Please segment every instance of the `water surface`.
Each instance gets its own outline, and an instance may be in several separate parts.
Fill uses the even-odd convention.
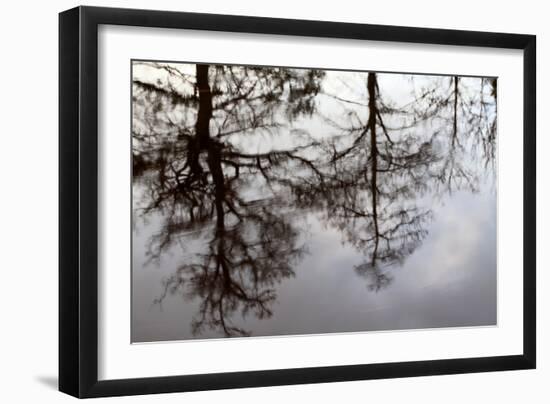
[[[421,76],[367,72],[340,72],[304,69],[133,62],[133,179],[132,342],[252,336],[264,336],[488,325],[496,324],[496,184],[494,161],[496,137],[496,79],[449,76]]]

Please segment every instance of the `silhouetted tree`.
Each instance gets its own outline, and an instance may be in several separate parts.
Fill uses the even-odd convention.
[[[496,122],[496,79],[478,78],[452,77],[432,77],[422,86],[419,93],[415,92],[416,101],[411,104],[413,122],[429,122],[429,133],[433,143],[437,145],[437,152],[440,157],[440,163],[432,167],[434,189],[450,192],[454,190],[467,189],[471,191],[477,191],[482,170],[476,166],[475,160],[483,160],[486,167],[493,164],[495,160]]]
[[[331,138],[324,146],[329,159],[323,167],[322,181],[294,187],[294,193],[303,206],[313,205],[324,212],[323,217],[328,224],[340,230],[346,242],[352,245],[365,256],[364,261],[356,266],[357,273],[373,280],[373,289],[378,290],[389,283],[391,278],[381,270],[382,266],[400,263],[418,247],[427,233],[425,227],[431,216],[430,210],[417,208],[417,194],[425,189],[425,179],[431,165],[437,162],[429,141],[419,141],[417,137],[401,133],[393,134],[386,126],[384,116],[397,113],[385,104],[381,96],[376,73],[369,73],[366,78],[366,100],[340,100],[354,105],[351,109],[340,115],[347,118],[344,122],[329,121],[343,134]],[[351,126],[347,117],[353,117]]]
[[[234,321],[237,313],[243,318],[251,312],[257,318],[270,318],[277,284],[295,275],[293,271],[307,249],[300,242],[301,231],[291,212],[309,210],[328,226],[339,230],[345,243],[353,246],[363,257],[353,269],[366,280],[369,290],[379,291],[393,281],[387,268],[401,263],[421,245],[433,215],[425,196],[462,189],[476,190],[481,170],[475,163],[482,158],[486,166],[493,161],[496,132],[496,79],[452,77],[424,77],[419,90],[411,78],[411,99],[400,106],[380,84],[379,73],[360,73],[344,83],[354,95],[335,94],[323,89],[325,73],[317,70],[196,64],[177,65],[137,61],[136,66],[156,73],[133,78],[133,178],[136,185],[134,215],[145,218],[156,213],[163,221],[158,232],[150,237],[149,259],[157,259],[178,240],[203,239],[203,245],[166,280],[158,303],[173,294],[200,299],[200,308],[193,321],[192,330],[197,335],[209,328],[227,336],[250,335],[250,330]],[[335,110],[319,108],[320,97],[329,97]],[[322,135],[307,127],[312,120],[323,123]]]
[[[237,143],[243,142],[263,131],[269,136],[277,136],[287,123],[303,114],[312,114],[314,106],[313,99],[323,73],[312,71],[296,71],[287,69],[197,65],[194,76],[169,66],[153,64],[148,67],[166,70],[168,81],[153,84],[134,80],[134,179],[146,188],[142,214],[161,212],[164,222],[160,231],[151,238],[149,253],[153,259],[158,257],[177,240],[195,230],[212,233],[207,253],[196,253],[197,262],[183,264],[166,282],[164,294],[158,299],[160,303],[168,293],[181,293],[200,297],[202,301],[199,314],[193,322],[193,332],[198,333],[205,328],[220,329],[226,336],[247,335],[247,331],[231,324],[230,316],[238,310],[244,316],[252,310],[258,318],[271,317],[270,303],[275,299],[274,284],[293,275],[291,264],[301,257],[304,248],[297,246],[298,231],[284,219],[262,206],[266,199],[271,209],[276,205],[273,197],[268,198],[256,189],[270,181],[270,173],[285,164],[308,164],[298,152],[309,145],[249,154],[242,152]],[[291,135],[304,138],[303,133]]]
[[[186,297],[199,298],[201,303],[198,314],[194,317],[192,325],[193,334],[199,334],[206,329],[221,331],[225,336],[245,336],[251,333],[245,329],[233,324],[232,319],[235,313],[240,313],[243,319],[250,313],[260,319],[272,317],[271,305],[276,299],[275,285],[283,280],[294,276],[293,267],[304,255],[304,246],[298,246],[299,231],[280,216],[272,213],[272,206],[258,206],[256,213],[230,226],[223,224],[210,227],[211,239],[205,243],[206,251],[197,251],[189,261],[180,265],[174,275],[165,280],[164,292],[156,302],[161,303],[168,294],[179,294]]]

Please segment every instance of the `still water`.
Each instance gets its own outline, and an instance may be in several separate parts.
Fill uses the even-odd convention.
[[[133,189],[132,342],[231,337],[285,335],[490,325],[496,324],[496,183],[495,168],[497,79],[300,69],[163,63],[136,61],[133,66]]]

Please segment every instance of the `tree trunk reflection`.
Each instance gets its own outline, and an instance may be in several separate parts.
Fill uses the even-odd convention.
[[[198,64],[194,65],[134,62],[150,73],[133,78],[133,163],[134,195],[134,220],[162,219],[160,230],[148,238],[148,259],[152,263],[179,244],[198,245],[165,281],[156,303],[160,304],[170,295],[180,295],[201,301],[191,327],[195,336],[212,329],[226,336],[252,335],[244,320],[249,313],[258,318],[271,318],[279,284],[291,278],[307,251],[307,231],[299,217],[310,214],[341,234],[342,241],[359,252],[364,259],[351,268],[366,281],[368,289],[378,291],[392,283],[391,268],[402,263],[419,248],[429,231],[433,201],[449,193],[464,190],[475,192],[483,170],[495,160],[497,79],[450,77],[409,78],[409,100],[401,105],[393,97],[387,74],[344,72],[341,84],[334,74],[319,70]]]

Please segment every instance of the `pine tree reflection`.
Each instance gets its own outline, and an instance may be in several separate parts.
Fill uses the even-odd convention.
[[[431,141],[439,147],[440,163],[432,168],[432,177],[434,189],[438,192],[449,192],[466,189],[476,193],[482,165],[473,160],[482,159],[486,168],[495,162],[496,116],[496,100],[497,82],[495,78],[468,78],[454,76],[450,77],[436,77],[430,80],[428,84],[423,86],[415,101],[409,105],[415,126],[420,122],[429,122],[431,128],[430,133]]]
[[[193,332],[199,333],[205,328],[219,328],[226,335],[247,335],[247,330],[231,325],[229,319],[236,310],[244,316],[250,311],[260,318],[271,316],[270,304],[275,300],[274,284],[293,275],[292,264],[303,255],[303,248],[298,246],[298,232],[276,208],[277,203],[257,191],[269,180],[270,173],[283,165],[309,163],[299,152],[303,146],[255,154],[243,154],[233,143],[264,129],[270,135],[285,122],[313,111],[312,98],[319,89],[320,72],[308,71],[303,73],[285,69],[266,69],[203,65],[197,64],[192,95],[183,95],[169,83],[146,84],[140,81],[134,83],[137,95],[133,102],[142,108],[135,108],[134,127],[142,129],[139,134],[134,133],[134,179],[145,183],[148,192],[143,214],[160,211],[165,221],[160,232],[151,238],[150,253],[152,259],[157,258],[177,239],[194,229],[212,233],[207,252],[196,254],[198,261],[180,266],[175,275],[166,281],[164,294],[159,299],[159,303],[170,293],[181,293],[202,298],[200,312],[193,322]],[[195,125],[188,124],[188,118],[193,119],[189,110],[196,110]],[[169,71],[169,75],[181,79],[177,72]],[[180,88],[191,79],[185,76],[186,82],[179,82]],[[158,134],[158,128],[166,129],[164,133]]]
[[[298,231],[286,221],[273,214],[270,207],[264,206],[257,210],[257,214],[248,216],[230,226],[222,222],[211,229],[211,239],[206,242],[208,250],[195,255],[194,260],[181,265],[173,276],[165,280],[164,291],[157,301],[161,303],[168,294],[180,293],[189,298],[199,298],[201,302],[199,312],[193,320],[192,329],[194,334],[199,334],[206,329],[221,330],[225,336],[249,336],[249,331],[232,323],[231,319],[237,311],[244,317],[250,313],[260,319],[272,316],[271,304],[276,300],[274,285],[285,279],[294,276],[293,267],[304,253],[304,248],[297,246]]]
[[[345,243],[354,247],[364,258],[355,267],[355,272],[366,280],[368,289],[377,291],[389,285],[393,279],[387,268],[400,264],[418,248],[427,235],[432,213],[430,204],[420,203],[426,196],[465,188],[475,192],[479,174],[472,162],[479,153],[469,153],[480,146],[486,165],[493,161],[496,132],[496,79],[482,79],[479,94],[460,77],[439,77],[429,80],[407,105],[397,107],[382,90],[376,73],[362,74],[363,96],[353,99],[320,92],[325,73],[317,70],[191,64],[186,71],[168,64],[142,63],[163,73],[154,83],[135,78],[133,86],[133,172],[135,184],[143,191],[134,213],[144,218],[157,213],[163,221],[160,231],[151,237],[148,252],[151,260],[157,259],[177,242],[200,240],[201,247],[164,282],[164,291],[157,300],[159,304],[169,295],[178,294],[201,302],[192,325],[193,333],[198,335],[209,329],[229,337],[249,335],[252,331],[236,324],[236,314],[267,318],[271,316],[277,284],[295,275],[293,270],[306,253],[301,240],[302,230],[291,214],[301,211],[315,212],[323,222],[340,232]],[[296,123],[305,117],[320,120],[335,134],[324,138],[313,135]],[[320,95],[332,98],[344,110],[335,117],[317,108]]]
[[[298,200],[305,206],[315,203],[324,213],[324,221],[341,231],[346,241],[362,253],[366,259],[355,267],[356,272],[367,279],[369,289],[378,290],[390,284],[392,277],[382,268],[401,262],[417,248],[427,234],[426,225],[431,216],[431,211],[416,206],[418,196],[426,187],[426,176],[431,165],[438,161],[429,142],[420,142],[415,136],[393,136],[385,125],[384,116],[398,113],[382,101],[376,73],[368,73],[366,103],[354,102],[355,109],[346,111],[345,116],[354,116],[354,122],[347,126],[331,121],[343,134],[335,138],[327,148],[330,152],[327,174],[324,179],[316,184],[294,189]]]

